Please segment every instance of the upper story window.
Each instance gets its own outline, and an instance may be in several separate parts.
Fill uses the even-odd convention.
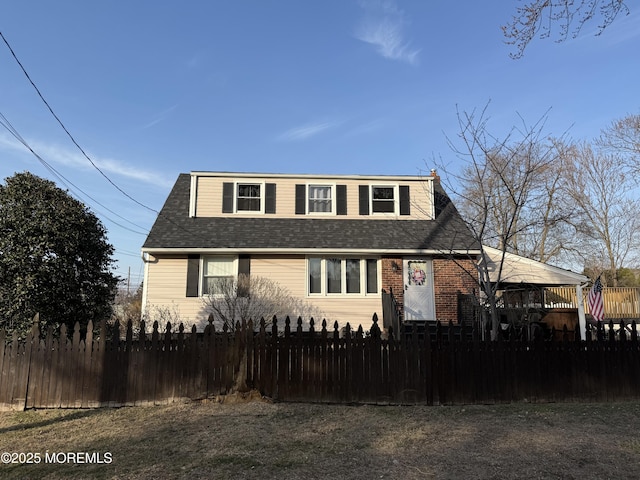
[[[373,213],[395,213],[396,209],[396,200],[395,187],[391,186],[375,186],[371,186],[371,209]]]
[[[369,215],[373,214],[382,215],[411,215],[410,200],[410,190],[408,185],[380,184],[374,184],[370,185],[359,185],[359,215]]]
[[[315,215],[319,214],[332,215],[347,215],[347,185],[333,184],[310,183],[308,184],[295,184],[295,215]]]
[[[223,182],[222,209],[222,213],[234,213],[243,212],[247,213],[272,214],[276,213],[276,183],[248,182]]]
[[[262,184],[246,183],[237,183],[236,211],[248,211],[257,212],[261,211],[262,189]]]
[[[333,189],[331,185],[308,185],[308,213],[333,213]]]

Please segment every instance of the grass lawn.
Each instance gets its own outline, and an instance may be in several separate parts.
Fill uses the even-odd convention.
[[[28,453],[33,464],[0,463],[0,478],[69,479],[277,479],[415,479],[489,479],[538,478],[615,479],[640,477],[640,403],[582,404],[519,404],[435,407],[417,406],[362,406],[273,403],[255,399],[244,401],[174,403],[170,405],[86,410],[41,410],[18,412],[0,412],[0,452]],[[29,459],[24,455],[15,461]]]

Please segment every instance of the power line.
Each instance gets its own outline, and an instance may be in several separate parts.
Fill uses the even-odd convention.
[[[72,182],[65,177],[39,155],[33,149],[1,111],[0,114],[0,123],[13,136],[35,156],[45,168],[70,190],[73,192],[74,188],[88,198],[111,213],[140,229],[147,230],[143,227],[138,225],[110,209],[95,199],[78,187]],[[119,227],[131,232],[142,235],[146,235],[147,233],[134,230],[119,223],[113,220],[103,213],[96,210],[103,217]]]
[[[135,253],[120,249],[116,248],[116,252],[117,252],[121,255],[122,255],[139,258],[140,260],[141,256],[139,252],[138,254]]]
[[[15,60],[24,74],[52,115],[63,129],[67,135],[83,155],[100,174],[121,193],[130,200],[146,209],[155,213],[160,217],[163,213],[137,200],[123,190],[104,173],[91,159],[76,141],[60,119],[55,113],[29,75],[5,37],[0,30],[0,35]],[[203,239],[208,239],[198,232],[191,231],[167,216],[164,218],[179,229],[190,234]]]
[[[134,198],[122,189],[103,172],[86,153],[53,110],[40,91],[20,61],[12,48],[0,30],[0,36],[10,51],[13,57],[20,67],[22,71],[50,112],[74,144],[83,155],[100,174],[113,186],[122,194],[132,201],[146,209],[158,214],[158,211],[146,205]]]

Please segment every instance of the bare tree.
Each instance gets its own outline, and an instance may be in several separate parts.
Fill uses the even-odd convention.
[[[131,320],[133,325],[134,331],[139,331],[140,323],[142,319],[142,285],[139,286],[134,293],[131,293],[125,285],[121,284],[118,288],[114,300],[113,311],[111,319],[114,323],[117,319],[121,325],[126,325],[129,320]]]
[[[589,144],[583,144],[576,152],[571,167],[566,170],[568,175],[566,193],[577,208],[574,224],[583,240],[581,245],[586,265],[590,270],[600,272],[609,271],[613,282],[613,286],[617,286],[617,271],[621,268],[640,261],[639,255],[640,243],[640,202],[637,198],[636,180],[631,177],[624,162],[617,154],[594,150]]]
[[[490,134],[487,125],[488,118],[486,108],[480,113],[457,112],[460,130],[458,137],[462,146],[449,139],[449,146],[464,163],[461,174],[447,173],[459,202],[460,211],[478,240],[483,244],[545,262],[555,257],[564,239],[554,236],[556,227],[564,222],[571,214],[559,201],[561,177],[569,148],[562,139],[546,137],[543,132],[546,115],[530,127],[522,119],[522,127],[513,128],[503,137],[499,138]]]
[[[561,140],[545,137],[543,133],[546,116],[531,126],[522,120],[522,126],[513,128],[502,138],[491,134],[488,128],[487,105],[482,111],[458,112],[459,131],[457,142],[448,139],[450,147],[465,164],[459,174],[448,172],[446,166],[438,167],[445,171],[450,190],[460,208],[460,213],[480,245],[495,247],[503,253],[498,272],[489,272],[490,262],[483,247],[477,273],[479,288],[483,293],[490,312],[492,338],[496,338],[499,328],[497,305],[500,282],[508,279],[502,278],[502,262],[507,252],[517,253],[535,246],[537,255],[545,260],[556,254],[563,239],[555,236],[553,227],[562,223],[566,216],[555,201],[559,191],[558,186],[560,182],[555,167],[561,159],[564,145]],[[530,240],[537,235],[538,240]]]
[[[599,25],[596,35],[600,35],[621,13],[627,15],[630,11],[623,0],[532,0],[523,5],[516,8],[516,13],[507,25],[502,26],[503,33],[506,38],[506,43],[516,47],[516,52],[509,55],[513,58],[521,58],[527,45],[537,36],[541,38],[549,38],[557,35],[557,41],[563,41],[569,37],[575,38],[580,32],[584,25],[595,18],[599,19]]]
[[[620,157],[629,168],[632,174],[636,175],[640,174],[640,115],[636,114],[631,114],[614,121],[605,129],[596,143],[598,146],[609,152],[613,152],[620,156]]]
[[[527,203],[523,209],[521,224],[523,228],[513,246],[513,253],[545,263],[554,262],[559,263],[571,263],[575,254],[575,229],[569,221],[574,215],[575,207],[571,202],[567,202],[563,189],[568,164],[571,160],[574,146],[567,143],[562,139],[550,139],[546,147],[553,160],[541,166],[539,173],[532,186],[532,192]]]
[[[236,328],[239,322],[245,323],[252,319],[257,327],[261,318],[268,322],[274,317],[302,317],[306,319],[313,317],[320,319],[322,312],[303,300],[293,296],[288,290],[269,278],[243,274],[235,278],[222,278],[217,280],[213,286],[213,293],[203,297],[204,310],[214,315],[214,323],[230,332],[239,334]],[[231,391],[238,392],[243,392],[247,391],[246,374],[248,360],[246,346],[241,340],[235,368],[236,377]],[[246,334],[253,333],[246,330]]]
[[[312,317],[318,319],[323,315],[321,311],[302,299],[295,297],[285,288],[276,282],[266,277],[240,274],[237,278],[228,278],[217,280],[215,287],[215,293],[203,297],[204,308],[206,312],[213,314],[214,321],[220,327],[226,326],[229,332],[234,332],[237,322],[253,320],[256,326],[262,317],[268,322],[275,316],[279,318],[292,317],[301,317],[307,320]]]

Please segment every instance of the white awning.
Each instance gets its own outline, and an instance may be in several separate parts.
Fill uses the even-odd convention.
[[[491,247],[483,246],[484,250],[488,259],[489,275],[491,282],[497,282],[499,275],[501,284],[519,284],[521,283],[551,286],[568,285],[580,285],[588,282],[588,277],[568,270],[546,264],[510,253],[504,253],[503,267],[501,274],[499,268],[503,253],[502,251]]]

